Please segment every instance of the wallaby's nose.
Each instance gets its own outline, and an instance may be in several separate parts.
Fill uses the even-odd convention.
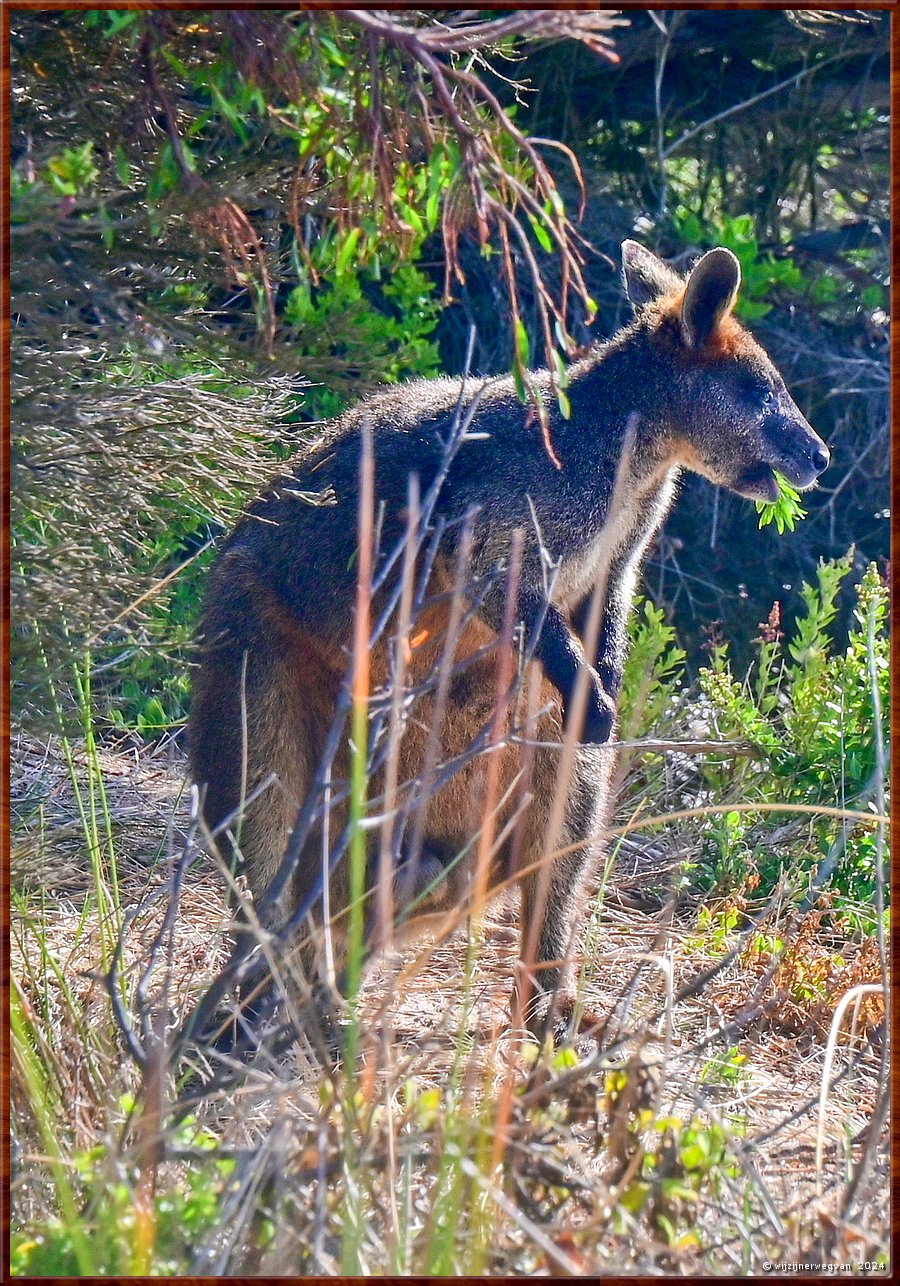
[[[812,460],[813,465],[817,473],[821,473],[828,467],[830,460],[830,453],[827,447],[823,443],[813,451]]]

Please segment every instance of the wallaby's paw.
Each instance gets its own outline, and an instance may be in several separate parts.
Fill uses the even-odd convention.
[[[551,1014],[551,996],[540,997],[533,1006],[528,1021],[528,1026],[533,1036],[541,1042],[549,1036],[555,1049],[567,1045],[572,1045],[579,1054],[586,1056],[602,1048],[607,1019],[589,1008],[579,1005],[574,997],[566,995],[553,997]]]
[[[554,1045],[558,1046],[571,1043],[579,1053],[587,1054],[594,1053],[597,1049],[602,1048],[607,1019],[589,1008],[578,1006],[573,997],[559,997],[555,1006],[552,1029]]]
[[[611,736],[616,713],[615,705],[598,681],[589,693],[583,731],[580,740],[586,744],[606,744]]]

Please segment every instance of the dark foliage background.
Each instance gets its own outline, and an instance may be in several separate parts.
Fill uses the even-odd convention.
[[[188,690],[184,658],[212,540],[316,418],[330,414],[383,381],[461,369],[470,325],[476,325],[475,371],[492,372],[550,360],[611,332],[626,318],[616,270],[621,238],[634,234],[683,267],[708,245],[728,244],[743,262],[743,315],[775,357],[806,414],[831,445],[834,462],[794,533],[759,530],[753,508],[692,478],[649,559],[647,589],[673,621],[696,664],[711,633],[729,637],[740,662],[775,600],[789,619],[818,559],[856,547],[856,567],[888,553],[888,19],[886,13],[748,11],[637,13],[383,13],[361,10],[335,14],[211,11],[14,13],[12,21],[13,592],[18,712],[45,712],[47,668],[64,690],[69,655],[91,643],[112,716],[149,730],[182,717]]]

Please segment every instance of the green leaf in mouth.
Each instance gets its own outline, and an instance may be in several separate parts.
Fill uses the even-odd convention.
[[[761,501],[756,501],[756,508],[759,515],[759,529],[774,522],[780,535],[786,530],[793,530],[797,522],[803,519],[807,511],[801,506],[799,494],[779,472],[773,471],[779,490],[778,499],[772,503]]]

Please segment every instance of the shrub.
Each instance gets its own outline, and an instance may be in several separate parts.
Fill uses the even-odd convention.
[[[786,869],[799,885],[814,879],[824,862],[824,879],[836,893],[833,908],[870,932],[873,926],[879,844],[875,828],[823,814],[778,813],[777,804],[873,811],[879,768],[877,737],[886,735],[875,719],[871,678],[876,675],[881,711],[887,710],[889,673],[888,594],[877,567],[871,563],[856,588],[856,604],[847,640],[841,647],[833,636],[839,593],[852,567],[853,551],[844,558],[820,562],[815,583],[801,586],[802,613],[788,639],[781,632],[781,605],[776,602],[756,641],[754,665],[741,681],[732,673],[727,643],[713,644],[709,663],[699,674],[699,701],[686,684],[684,657],[661,610],[645,600],[631,620],[632,649],[625,671],[622,704],[622,737],[671,735],[674,741],[701,733],[732,744],[720,754],[712,751],[693,760],[692,795],[685,792],[682,803],[722,806],[701,824],[701,853],[685,869],[693,883],[708,891],[770,893]],[[678,805],[666,783],[662,753],[642,756],[621,811],[627,815],[640,795]]]

